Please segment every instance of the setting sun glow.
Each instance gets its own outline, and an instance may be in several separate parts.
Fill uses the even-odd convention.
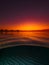
[[[26,23],[19,25],[15,28],[19,30],[40,30],[48,28],[48,24],[47,26],[43,24],[37,24],[33,23],[35,24],[31,23]]]
[[[49,29],[49,24],[47,24],[36,22],[30,22],[32,21],[26,22],[24,20],[23,24],[22,22],[17,24],[12,24],[0,26],[0,29],[4,29],[13,30],[40,30],[45,29]]]

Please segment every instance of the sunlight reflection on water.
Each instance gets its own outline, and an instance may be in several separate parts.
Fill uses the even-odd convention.
[[[13,42],[21,42],[19,41],[24,42],[26,42],[24,43],[29,42],[38,41],[45,44],[45,43],[48,44],[49,44],[49,36],[48,32],[6,32],[8,33],[4,33],[0,34],[0,45],[3,44],[5,44]]]

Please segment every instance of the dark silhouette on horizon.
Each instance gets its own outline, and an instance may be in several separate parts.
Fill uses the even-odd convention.
[[[6,30],[1,29],[0,31],[1,35],[4,31],[5,33],[10,32],[37,32],[35,31],[39,32],[38,31],[40,32],[45,31],[49,32],[49,29],[37,30],[12,30],[4,29]]]

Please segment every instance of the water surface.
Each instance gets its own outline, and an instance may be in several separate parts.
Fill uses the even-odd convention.
[[[11,46],[16,45],[33,45],[42,46],[49,47],[49,32],[3,32],[1,33],[0,31],[0,48],[3,47]]]

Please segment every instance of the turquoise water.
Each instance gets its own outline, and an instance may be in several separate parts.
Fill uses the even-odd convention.
[[[0,51],[0,65],[49,65],[49,48],[40,47],[36,46],[17,46],[15,47],[6,48],[1,50]]]

